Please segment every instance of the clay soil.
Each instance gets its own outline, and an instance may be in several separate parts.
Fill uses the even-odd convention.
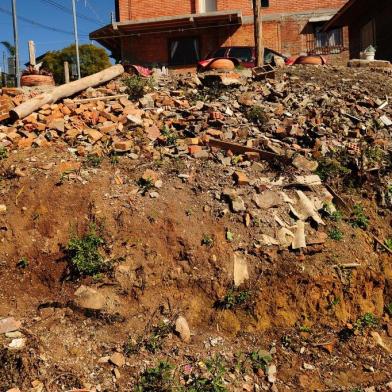
[[[341,196],[348,201],[361,201],[370,217],[369,230],[354,228],[343,219],[338,225],[345,237],[340,242],[327,238],[326,243],[300,252],[255,246],[260,233],[256,225],[245,226],[242,216],[225,212],[226,206],[215,196],[226,186],[232,186],[232,180],[224,166],[210,160],[178,159],[134,161],[125,156],[114,162],[105,157],[99,167],[92,167],[82,160],[82,169],[68,175],[62,175],[75,159],[64,146],[14,152],[0,162],[2,180],[0,184],[1,203],[7,205],[7,212],[0,217],[0,318],[11,316],[23,322],[21,332],[26,336],[26,348],[20,351],[11,351],[6,348],[11,340],[0,334],[0,392],[17,386],[22,391],[30,391],[33,381],[40,380],[45,391],[65,391],[75,389],[109,391],[133,391],[140,378],[141,372],[163,360],[176,366],[176,375],[181,380],[183,367],[220,355],[226,366],[226,388],[231,391],[254,390],[271,390],[266,375],[236,368],[241,356],[260,349],[270,351],[277,368],[275,391],[358,391],[370,387],[383,392],[392,380],[391,354],[375,342],[372,333],[378,332],[387,347],[392,347],[392,340],[388,335],[392,326],[385,308],[392,300],[392,271],[390,254],[373,244],[372,233],[379,238],[391,237],[391,211],[380,210],[372,194],[366,190],[342,190]],[[72,236],[85,234],[93,224],[105,242],[100,252],[114,265],[112,271],[103,276],[69,279],[65,247]],[[133,352],[126,351],[130,344],[150,335],[153,328],[165,320],[172,321],[180,314],[186,318],[193,334],[188,344],[171,332],[162,339],[162,346],[153,352],[143,347]],[[250,280],[241,288],[251,294],[246,304],[228,309],[216,305],[233,286],[233,253],[239,250],[247,253]],[[82,284],[93,287],[105,296],[105,309],[97,311],[88,311],[76,306],[74,293]],[[158,198],[140,195],[137,181],[147,168],[157,172],[163,184]],[[127,363],[114,374],[114,365],[99,362],[100,358],[111,355],[117,351],[124,353]],[[357,331],[353,325],[368,312],[378,319],[377,326]],[[206,234],[214,241],[210,247],[201,242]],[[23,176],[13,176],[15,166],[23,171]],[[227,240],[227,229],[235,235],[232,241]],[[265,174],[273,172],[265,163]]]

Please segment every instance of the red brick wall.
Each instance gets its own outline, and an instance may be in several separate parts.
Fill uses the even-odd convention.
[[[119,17],[120,21],[133,20],[147,18],[154,18],[162,16],[173,16],[198,12],[198,4],[199,0],[163,0],[159,1],[141,0],[119,0]],[[270,8],[264,8],[262,12],[266,15],[280,13],[297,13],[303,11],[307,11],[326,9],[337,9],[345,4],[348,0],[270,0]],[[252,7],[251,9],[252,0],[217,0],[217,8],[219,11],[226,10],[241,10],[244,15],[252,15]]]

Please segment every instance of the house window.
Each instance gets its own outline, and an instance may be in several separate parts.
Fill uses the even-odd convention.
[[[170,65],[175,66],[187,65],[196,64],[200,59],[199,39],[192,37],[188,37],[184,38],[180,38],[171,40],[169,46],[169,61]]]
[[[323,25],[324,24],[318,25],[315,24],[314,29],[315,48],[323,48],[334,47],[343,45],[343,38],[342,29],[340,28],[335,29],[325,32],[322,31]]]

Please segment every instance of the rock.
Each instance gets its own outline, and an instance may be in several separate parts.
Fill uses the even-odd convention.
[[[114,151],[119,152],[127,152],[131,150],[134,145],[133,141],[131,140],[125,140],[123,141],[117,141],[113,143],[113,147]]]
[[[275,364],[269,364],[267,367],[267,374],[268,382],[271,382],[269,383],[274,384],[276,381],[276,377],[277,369]]]
[[[150,169],[146,169],[143,174],[141,178],[145,181],[150,181],[154,184],[155,183],[159,180],[159,174],[156,172]]]
[[[278,192],[272,191],[266,190],[268,191],[265,191],[259,195],[254,195],[253,200],[258,207],[264,209],[268,209],[273,207],[277,207],[283,205],[284,203],[281,196]]]
[[[7,209],[6,205],[2,204],[0,204],[0,214],[2,214],[6,213]]]
[[[105,304],[105,297],[95,289],[82,285],[76,290],[74,294],[76,298],[75,302],[78,306],[82,308],[96,310],[100,310],[104,308]]]
[[[187,321],[183,316],[179,316],[176,321],[175,324],[175,330],[179,335],[182,340],[187,343],[190,341],[191,337],[190,329]]]
[[[248,269],[247,262],[245,258],[242,254],[238,253],[234,253],[234,270],[233,274],[234,280],[234,285],[237,287],[244,283],[245,281],[249,279],[249,274]]]
[[[297,155],[292,162],[294,166],[298,169],[314,172],[318,167],[318,162],[316,161],[311,161],[307,159],[301,155]]]
[[[26,339],[24,338],[16,338],[15,340],[14,338],[8,346],[9,349],[12,350],[20,350],[24,348],[26,344]]]
[[[118,352],[117,352],[110,356],[109,361],[109,362],[118,367],[123,367],[125,364],[126,363],[124,355]]]
[[[129,114],[128,113],[127,118],[132,125],[139,126],[143,125],[143,120],[139,117],[135,115]]]
[[[307,370],[315,370],[315,366],[312,365],[307,363],[304,363],[303,366],[304,369]]]
[[[21,326],[21,322],[17,320],[16,320],[12,317],[8,317],[10,318],[1,319],[0,322],[0,334],[2,334],[15,331],[19,329]]]
[[[234,171],[233,177],[237,185],[248,185],[249,183],[249,179],[244,172],[242,172],[236,171],[235,173]]]
[[[84,135],[86,135],[91,143],[95,143],[99,141],[103,136],[104,135],[100,132],[94,129],[85,129],[83,132]]]
[[[246,211],[246,208],[244,200],[241,197],[237,196],[235,198],[231,200],[231,207],[234,213],[235,212],[239,212]]]

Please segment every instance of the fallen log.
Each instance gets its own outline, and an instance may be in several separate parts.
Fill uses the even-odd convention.
[[[14,120],[21,119],[40,109],[40,108],[46,104],[53,104],[59,100],[73,95],[90,87],[94,87],[111,80],[121,75],[124,71],[123,65],[115,65],[100,72],[86,77],[57,87],[49,92],[41,94],[25,102],[13,109],[10,113],[12,119]]]

